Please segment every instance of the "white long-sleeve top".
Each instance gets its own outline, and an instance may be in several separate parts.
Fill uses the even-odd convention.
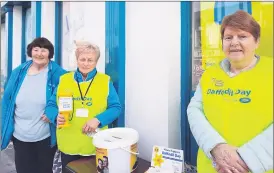
[[[226,143],[225,139],[212,127],[205,116],[203,108],[203,104],[202,93],[200,84],[198,84],[196,91],[194,95],[191,100],[187,110],[188,119],[192,133],[199,147],[202,149],[209,159],[213,159],[212,158],[210,151],[218,144],[222,143]],[[263,173],[269,170],[273,170],[273,124],[272,124],[267,128],[260,134],[242,146],[238,148],[238,152],[249,168],[253,173]],[[225,72],[227,72],[229,76],[235,75],[230,73],[230,65],[229,60],[225,59],[221,62],[221,66]],[[259,62],[259,56],[258,59]]]

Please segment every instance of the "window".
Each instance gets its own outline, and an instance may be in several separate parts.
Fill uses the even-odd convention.
[[[192,2],[192,33],[193,37],[192,46],[192,90],[194,91],[197,85],[204,70],[210,67],[210,66],[219,62],[226,57],[222,51],[222,45],[220,31],[220,25],[222,20],[224,16],[231,14],[241,9],[246,11],[252,15],[256,21],[260,24],[261,28],[261,32],[260,45],[256,52],[259,56],[266,56],[273,57],[273,2],[223,2]]]

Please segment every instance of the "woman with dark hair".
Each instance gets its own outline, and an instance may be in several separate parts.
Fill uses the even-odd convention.
[[[273,57],[265,57],[254,52],[258,48],[260,39],[260,26],[251,15],[244,11],[238,11],[222,19],[221,32],[222,49],[226,57],[219,63],[211,67],[204,72],[195,93],[188,107],[187,111],[190,128],[200,148],[198,152],[197,163],[198,172],[205,173],[246,173],[250,171],[254,173],[273,172]]]
[[[99,158],[98,160],[97,173],[105,173],[103,171],[104,169],[103,164],[103,160]]]
[[[12,140],[15,152],[15,162],[17,173],[48,173],[52,172],[53,159],[56,151],[56,122],[55,120],[58,113],[58,110],[52,107],[48,108],[50,99],[55,99],[53,93],[59,82],[59,77],[67,71],[63,69],[52,60],[54,53],[54,48],[51,42],[45,38],[41,37],[33,40],[27,47],[27,55],[32,58],[32,59],[22,64],[13,70],[4,91],[2,102],[2,126],[1,135],[2,139],[1,150],[5,149]]]
[[[104,170],[103,168],[103,173],[109,173],[108,162],[108,157],[107,156],[103,156],[103,166]]]

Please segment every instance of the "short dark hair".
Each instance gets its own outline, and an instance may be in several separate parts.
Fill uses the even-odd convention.
[[[49,57],[47,58],[52,59],[54,54],[54,49],[53,44],[46,38],[42,37],[38,37],[36,38],[29,44],[28,43],[27,50],[27,55],[30,57],[32,57],[32,49],[35,47],[45,48],[49,50]]]
[[[222,22],[221,29],[221,34],[222,40],[224,36],[224,32],[227,27],[235,28],[236,29],[240,29],[247,32],[251,33],[257,42],[260,37],[260,26],[258,22],[248,13],[242,10],[239,10],[234,13],[225,17],[224,18]]]

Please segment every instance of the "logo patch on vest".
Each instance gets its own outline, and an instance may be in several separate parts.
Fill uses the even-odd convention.
[[[82,100],[81,97],[73,97],[73,100],[77,101],[81,101]],[[84,97],[84,99],[83,97],[84,101],[91,101],[93,99],[90,97]]]
[[[225,83],[221,80],[217,80],[216,78],[212,78],[212,82],[216,85],[214,86],[222,87],[224,84]]]
[[[230,95],[228,96],[241,95],[247,97],[251,94],[251,90],[244,90],[236,89],[234,90],[230,88],[226,88],[228,89],[209,89],[207,90],[207,94],[216,95]]]
[[[249,97],[251,93],[251,90],[246,90],[234,89],[229,88],[225,89],[208,89],[207,91],[207,95],[210,95],[223,96],[225,100],[231,102],[231,101],[236,102],[238,101],[242,103],[247,103],[251,102],[251,99]],[[230,96],[231,97],[226,97],[226,96]],[[240,96],[240,99],[237,99],[239,98]],[[238,98],[237,97],[235,96],[238,96]]]
[[[87,102],[86,104],[87,106],[91,106],[93,104],[91,102]]]
[[[238,100],[242,103],[248,103],[252,100],[249,98],[241,98]]]
[[[92,98],[90,97],[84,97],[85,104],[88,106],[91,106],[92,104]],[[73,97],[73,100],[76,101],[82,101],[81,97]]]

